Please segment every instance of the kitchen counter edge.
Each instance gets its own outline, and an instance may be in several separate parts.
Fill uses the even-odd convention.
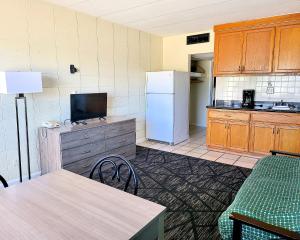
[[[238,107],[220,106],[212,106],[210,105],[205,107],[208,109],[213,109],[228,110],[245,111],[253,111],[266,112],[270,112],[287,113],[300,113],[300,109],[290,110],[277,110],[265,108],[254,108],[254,109]]]

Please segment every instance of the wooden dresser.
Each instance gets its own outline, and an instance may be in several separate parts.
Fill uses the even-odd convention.
[[[97,120],[88,122],[88,125],[78,125],[74,126],[70,124],[62,127],[53,129],[41,128],[39,130],[39,140],[41,167],[42,175],[62,168],[84,176],[88,176],[89,172],[96,161],[100,158],[109,154],[119,154],[126,157],[128,160],[135,158],[136,150],[136,123],[135,119],[121,118],[109,118],[104,121]]]

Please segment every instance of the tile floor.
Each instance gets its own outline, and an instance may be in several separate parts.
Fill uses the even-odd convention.
[[[138,145],[151,148],[160,150],[199,158],[237,166],[248,168],[254,168],[255,163],[263,156],[240,153],[229,151],[207,149],[206,144],[206,128],[194,127],[194,126],[190,128],[190,138],[187,140],[177,145],[173,146],[168,145],[167,143],[163,143],[154,141],[146,141],[139,144]]]

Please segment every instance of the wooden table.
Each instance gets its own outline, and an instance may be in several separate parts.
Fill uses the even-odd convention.
[[[92,239],[99,240],[103,239],[107,240],[144,239],[163,239],[163,230],[165,207],[113,188],[108,186],[64,170],[59,170],[24,183],[7,188],[0,191],[0,220],[1,224],[0,233],[0,239],[11,240],[17,239],[34,240],[45,240],[51,239],[55,240],[66,239],[70,240],[81,239],[88,240]]]

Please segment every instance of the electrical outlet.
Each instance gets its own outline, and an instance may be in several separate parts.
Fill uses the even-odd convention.
[[[268,86],[266,92],[268,94],[274,94],[274,88],[271,82],[268,82]]]
[[[267,86],[267,89],[266,93],[269,94],[274,94],[274,87],[273,86],[269,86],[268,88]]]

